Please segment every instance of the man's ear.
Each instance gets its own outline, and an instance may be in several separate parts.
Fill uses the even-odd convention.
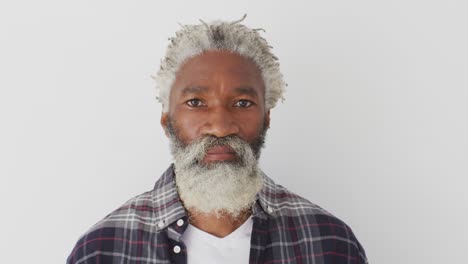
[[[160,121],[161,125],[164,130],[166,136],[169,137],[169,133],[167,128],[168,122],[169,117],[168,112],[162,112]]]
[[[270,111],[269,109],[265,115],[265,124],[266,128],[270,128]]]

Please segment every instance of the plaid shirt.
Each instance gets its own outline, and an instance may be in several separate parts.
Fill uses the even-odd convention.
[[[79,239],[67,260],[68,264],[121,263],[187,263],[186,248],[180,238],[187,227],[188,221],[187,215],[178,195],[174,179],[173,165],[157,181],[153,190],[134,197],[95,225]],[[367,263],[364,250],[350,229],[346,224],[318,206],[275,183],[263,173],[264,185],[252,210],[253,227],[251,240],[250,263],[305,263],[324,264]]]

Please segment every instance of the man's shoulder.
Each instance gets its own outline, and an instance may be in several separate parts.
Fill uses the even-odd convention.
[[[133,197],[103,218],[86,231],[78,240],[68,258],[67,263],[78,263],[84,259],[96,257],[96,254],[115,254],[115,245],[125,239],[125,233],[134,229],[138,229],[144,231],[149,231],[153,228],[154,224],[152,220],[152,204],[153,196],[152,191],[149,191]]]
[[[102,228],[121,228],[132,229],[137,228],[140,230],[149,231],[153,231],[154,227],[158,226],[160,219],[168,217],[175,213],[180,213],[181,207],[175,184],[172,179],[168,169],[156,182],[153,189],[140,194],[129,199],[124,203],[106,216],[87,231],[89,233]]]
[[[275,201],[276,207],[276,217],[286,217],[294,219],[295,218],[305,224],[304,228],[312,227],[319,228],[322,234],[334,232],[337,230],[332,231],[333,227],[339,228],[348,233],[352,233],[350,227],[343,221],[339,218],[322,207],[314,203],[300,195],[289,190],[281,185],[276,184],[276,197]]]
[[[291,217],[302,216],[308,216],[315,217],[322,216],[326,217],[337,218],[335,216],[320,206],[314,203],[300,195],[275,182],[270,178],[265,175],[265,180],[264,187],[262,190],[262,196],[264,197],[265,203],[272,207],[272,208],[276,213],[277,216],[287,216]]]
[[[110,258],[113,260],[119,258],[129,259],[134,257],[134,248],[141,247],[141,245],[150,243],[157,247],[164,245],[164,235],[160,235],[160,231],[166,224],[162,225],[160,220],[174,214],[178,216],[181,210],[176,204],[173,199],[175,190],[171,188],[156,188],[131,198],[112,212],[108,214],[85,232],[78,240],[68,258],[67,263],[80,263],[80,260],[91,258]]]
[[[307,243],[320,243],[324,249],[326,248],[331,252],[340,252],[336,247],[340,245],[344,246],[351,245],[353,256],[363,260],[363,264],[367,262],[364,249],[356,237],[351,227],[339,218],[325,209],[318,205],[278,184],[274,183],[271,179],[267,179],[266,186],[262,191],[267,201],[274,211],[273,216],[272,230],[280,230],[291,233],[291,236]]]
[[[275,216],[279,217],[300,218],[304,222],[313,222],[317,224],[321,223],[324,225],[317,225],[320,226],[335,226],[350,230],[349,226],[339,218],[322,207],[314,203],[300,195],[279,184],[272,182],[272,191],[268,194],[270,204],[274,206]]]
[[[116,209],[108,214],[89,229],[86,233],[89,233],[102,228],[133,228],[134,225],[131,223],[138,223],[138,228],[142,229],[150,229],[153,225],[152,216],[155,209],[154,207],[153,198],[154,190],[148,191],[133,197],[129,199],[121,205]]]

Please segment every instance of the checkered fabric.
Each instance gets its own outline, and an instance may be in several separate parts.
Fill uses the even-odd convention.
[[[100,221],[84,234],[76,244],[67,260],[67,264],[122,263],[187,263],[186,247],[180,239],[188,224],[187,214],[178,195],[174,179],[174,170],[172,164],[156,183],[154,189],[133,198]],[[349,226],[320,207],[276,184],[263,173],[264,185],[252,210],[253,227],[251,240],[250,263],[297,263],[332,264],[368,263],[363,248],[354,235]]]

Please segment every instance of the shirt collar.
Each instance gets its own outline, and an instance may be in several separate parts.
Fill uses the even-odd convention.
[[[188,214],[183,206],[177,191],[177,187],[175,181],[174,164],[171,164],[168,168],[157,181],[151,194],[155,219],[154,218],[156,229],[159,230],[164,229],[169,225],[182,218],[187,217]],[[257,217],[265,219],[276,215],[278,208],[278,204],[274,202],[278,195],[277,185],[265,174],[261,170],[261,175],[263,178],[263,186],[261,190],[257,195],[257,200],[253,208],[253,217]]]

